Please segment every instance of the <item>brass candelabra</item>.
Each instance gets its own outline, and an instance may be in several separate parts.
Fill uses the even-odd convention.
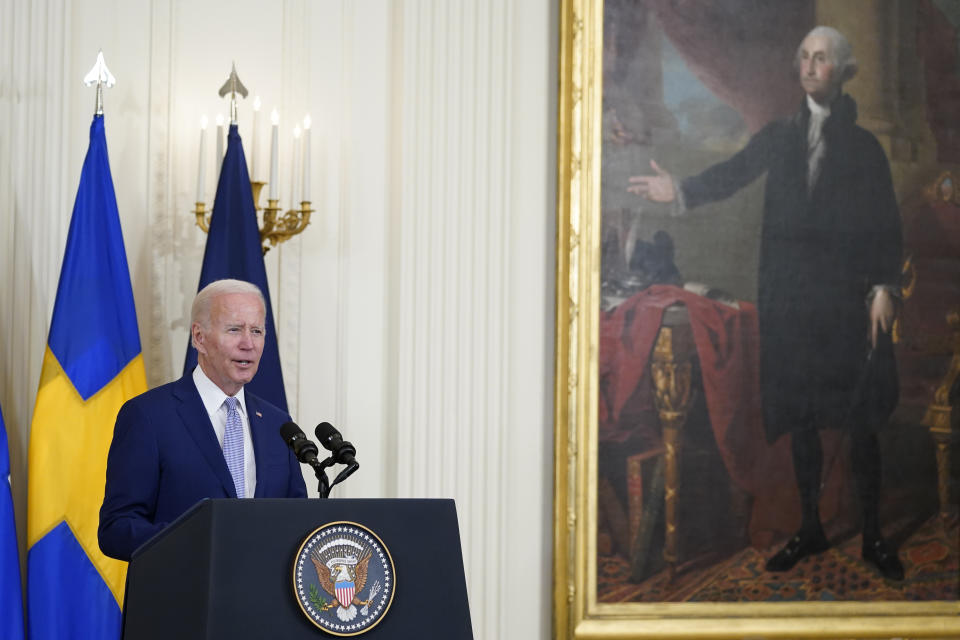
[[[300,233],[309,225],[311,215],[314,210],[310,208],[311,201],[301,201],[299,209],[293,209],[282,211],[278,205],[279,201],[274,199],[268,199],[266,207],[258,207],[260,192],[266,183],[258,181],[251,181],[252,194],[255,208],[258,214],[258,225],[263,255],[267,253],[271,247],[276,246]],[[213,212],[212,208],[208,211],[204,202],[196,202],[194,212],[197,226],[206,233],[209,232],[210,220]]]

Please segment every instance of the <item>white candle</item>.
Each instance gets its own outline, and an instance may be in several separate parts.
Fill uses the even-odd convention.
[[[293,131],[292,157],[291,170],[291,191],[290,206],[295,209],[299,207],[300,198],[299,195],[299,183],[300,169],[299,165],[300,155],[300,140],[301,130],[298,124]]]
[[[250,175],[251,181],[257,181],[257,162],[259,150],[259,141],[258,137],[259,121],[259,113],[261,106],[261,101],[259,96],[255,96],[253,107],[253,117],[252,140],[250,164]]]
[[[303,148],[303,174],[302,201],[310,201],[310,157],[311,153],[310,142],[310,128],[312,123],[309,115],[304,117]]]
[[[201,119],[201,127],[199,149],[198,172],[196,194],[196,198],[195,202],[200,203],[204,202],[205,172],[205,133],[208,122],[208,118],[204,115]]]
[[[224,153],[224,147],[223,130],[224,118],[222,114],[218,114],[216,118],[217,132],[216,148],[217,180],[219,180],[219,175],[221,170]]]
[[[275,108],[271,113],[272,130],[271,139],[271,154],[269,200],[278,200],[277,178],[278,168],[278,133],[279,115]]]

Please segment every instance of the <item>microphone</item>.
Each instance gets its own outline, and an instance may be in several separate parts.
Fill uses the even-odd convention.
[[[308,464],[315,467],[318,463],[317,459],[318,449],[315,443],[309,440],[301,428],[295,422],[287,422],[280,427],[280,434],[283,439],[292,450],[297,458],[301,463]]]
[[[318,440],[323,447],[333,453],[333,457],[336,462],[353,467],[354,465],[358,466],[354,458],[356,450],[352,443],[343,440],[341,435],[337,429],[327,422],[321,422],[315,429],[315,433]]]

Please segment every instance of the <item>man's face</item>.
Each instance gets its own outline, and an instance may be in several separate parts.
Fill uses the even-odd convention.
[[[251,381],[257,371],[264,345],[265,321],[265,310],[259,297],[252,293],[232,293],[218,296],[212,300],[208,325],[204,327],[197,323],[193,324],[191,330],[198,353],[198,361],[205,374],[227,395],[234,396],[243,385]]]
[[[808,95],[820,104],[827,104],[834,96],[837,86],[830,39],[825,36],[821,35],[809,35],[802,43],[799,57],[800,79],[802,86]]]

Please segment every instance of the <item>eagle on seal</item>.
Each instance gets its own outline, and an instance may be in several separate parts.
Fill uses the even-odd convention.
[[[357,596],[365,587],[367,579],[368,566],[372,553],[368,550],[358,558],[353,554],[346,554],[324,560],[319,553],[312,553],[310,557],[317,573],[318,579],[323,589],[333,597],[333,601],[322,610],[327,610],[334,607],[338,607],[336,613],[338,618],[345,622],[353,620],[357,614],[356,605],[364,606],[369,605],[370,601],[362,601]]]

